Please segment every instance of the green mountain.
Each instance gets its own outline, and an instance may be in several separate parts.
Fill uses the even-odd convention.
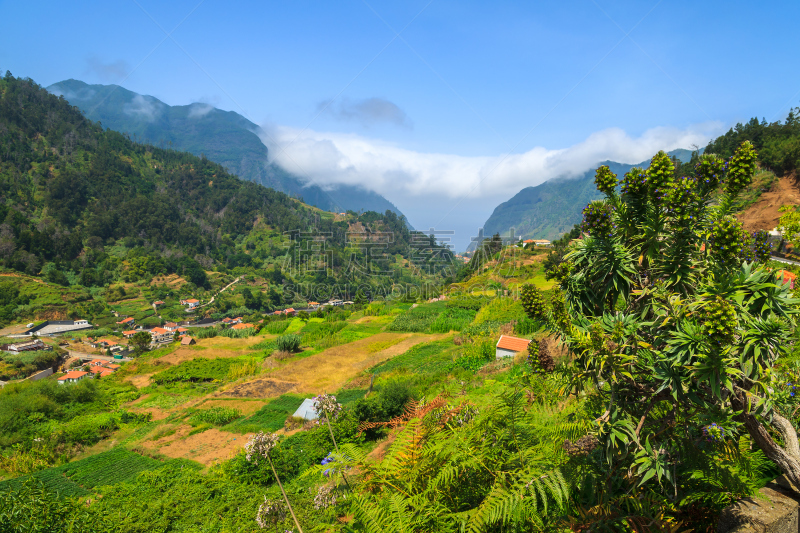
[[[205,157],[224,166],[229,172],[242,178],[286,193],[320,209],[337,212],[351,210],[357,212],[369,211],[384,212],[389,209],[402,216],[398,208],[379,194],[354,186],[340,185],[330,190],[311,184],[268,161],[268,150],[257,134],[260,130],[258,126],[237,113],[218,109],[206,104],[198,103],[182,106],[170,106],[151,96],[141,95],[116,85],[90,85],[78,80],[71,79],[48,86],[47,90],[56,95],[64,97],[71,104],[78,107],[89,119],[101,122],[103,126],[130,135],[132,139]]]
[[[555,239],[569,230],[582,219],[581,210],[591,201],[601,197],[594,184],[594,168],[575,178],[555,178],[533,187],[526,187],[509,200],[497,206],[484,225],[483,234],[489,236],[498,233],[505,236],[513,229],[515,236],[538,239]],[[613,172],[620,176],[636,166],[645,167],[649,166],[649,160],[632,166],[611,161],[604,161],[596,166],[608,165]],[[682,162],[688,162],[691,157],[692,151],[684,149],[678,149],[668,153]]]
[[[252,275],[270,279],[277,287],[303,284],[384,287],[400,282],[418,283],[438,276],[426,258],[450,253],[410,232],[403,217],[389,210],[382,214],[371,211],[340,216],[311,207],[284,193],[240,179],[207,158],[136,142],[87,118],[78,108],[51,94],[28,79],[17,79],[7,73],[0,81],[0,266],[38,276],[58,284],[80,287],[104,287],[115,282],[146,282],[160,275],[179,274],[197,287],[209,287],[207,275]],[[372,248],[371,234],[392,234],[392,239]],[[412,251],[420,255],[410,265]],[[352,237],[355,230],[364,238]]]

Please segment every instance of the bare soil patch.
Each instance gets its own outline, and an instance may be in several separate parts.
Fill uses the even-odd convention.
[[[249,382],[238,384],[226,390],[216,392],[212,397],[254,398],[272,398],[292,391],[296,388],[298,384],[294,382],[283,381],[267,378],[261,378]]]
[[[334,347],[307,358],[291,362],[272,372],[270,376],[298,384],[295,393],[318,393],[324,391],[336,391],[351,379],[364,370],[394,356],[404,353],[413,346],[420,343],[445,338],[448,334],[431,335],[427,334],[395,333],[385,332],[347,344]],[[395,340],[402,337],[402,341],[374,354],[369,351],[369,346],[374,343]]]
[[[208,409],[214,407],[235,408],[242,412],[243,415],[249,415],[257,411],[267,403],[266,401],[248,400],[237,400],[213,399],[211,400],[207,400],[195,406],[200,409]]]
[[[133,384],[136,388],[140,389],[146,387],[150,385],[150,377],[155,373],[150,373],[146,374],[142,374],[130,376],[125,379]]]
[[[244,445],[253,434],[238,435],[221,431],[215,428],[210,429],[193,435],[189,435],[192,429],[190,425],[181,425],[175,433],[161,438],[155,441],[145,441],[142,445],[146,448],[156,450],[160,453],[172,458],[184,458],[193,460],[208,466],[215,462],[228,459],[235,455]]]
[[[771,230],[777,226],[780,216],[778,210],[782,205],[791,204],[800,204],[800,181],[792,174],[781,178],[772,186],[770,191],[762,193],[757,202],[737,215],[746,230],[750,232],[763,229]]]
[[[258,342],[260,342],[260,338],[254,337],[242,339],[232,339],[225,337],[216,337],[208,339],[200,339],[195,346],[182,346],[170,353],[159,358],[158,361],[176,365],[182,362],[198,358],[206,358],[210,359],[239,357],[250,352],[249,347]]]
[[[167,418],[171,413],[170,411],[159,408],[154,406],[155,407],[137,408],[130,409],[135,413],[141,414],[146,413],[150,413],[151,417],[151,420],[156,421],[163,420]]]
[[[391,446],[395,441],[400,431],[401,430],[393,430],[387,438],[380,442],[378,444],[367,456],[369,458],[378,462],[382,461],[388,452]]]

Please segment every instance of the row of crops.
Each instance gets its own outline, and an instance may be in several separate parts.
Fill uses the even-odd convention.
[[[132,479],[142,472],[163,467],[166,463],[139,454],[124,448],[119,447],[102,453],[57,467],[44,470],[31,475],[0,482],[0,490],[10,487],[13,489],[20,486],[27,478],[32,476],[43,483],[48,490],[58,493],[60,497],[78,497],[90,494],[90,489],[121,483]]]
[[[450,331],[460,331],[471,323],[476,315],[476,311],[472,309],[466,309],[458,307],[446,307],[439,305],[425,306],[412,308],[398,316],[394,320],[388,327],[389,331],[408,332],[419,332],[446,333]]]

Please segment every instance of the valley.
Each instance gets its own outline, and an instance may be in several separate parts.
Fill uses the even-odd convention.
[[[778,244],[791,255],[797,236],[763,231],[794,223],[800,191],[786,138],[800,138],[795,123],[750,124],[716,139],[705,150],[658,152],[638,169],[610,162],[571,181],[555,180],[525,190],[497,209],[467,261],[432,236],[413,230],[395,209],[323,209],[280,190],[277,184],[248,176],[221,152],[205,152],[203,131],[195,148],[151,141],[160,132],[178,132],[189,118],[213,117],[227,147],[260,150],[242,122],[232,132],[219,125],[244,120],[215,109],[177,109],[120,89],[61,82],[61,99],[32,81],[7,75],[0,81],[0,494],[0,529],[93,532],[216,532],[273,530],[305,532],[714,531],[727,508],[775,489],[773,480],[800,470],[795,456],[798,366],[796,277],[800,269],[772,260]],[[119,107],[138,100],[159,109],[166,122],[151,131],[121,115],[130,136],[90,120],[65,97],[93,102],[94,90]],[[504,239],[499,235],[512,226],[520,234],[548,239]]]

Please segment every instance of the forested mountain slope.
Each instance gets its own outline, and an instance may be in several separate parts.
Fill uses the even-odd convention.
[[[491,235],[498,233],[505,236],[513,227],[516,236],[537,239],[555,239],[581,221],[581,210],[591,201],[601,197],[594,184],[595,167],[574,178],[556,178],[533,187],[526,187],[509,200],[497,206],[484,225],[484,235]],[[621,175],[635,166],[648,167],[647,161],[634,165],[605,161],[596,166],[608,165],[614,173]],[[691,156],[691,150],[678,149],[668,153],[681,162],[688,162]]]
[[[281,192],[234,177],[220,164],[183,152],[137,143],[84,117],[81,111],[30,81],[7,75],[0,82],[0,257],[0,265],[33,275],[56,271],[54,278],[65,284],[103,286],[130,273],[134,278],[173,272],[185,274],[202,286],[204,269],[225,271],[229,269],[280,270],[281,265],[309,262],[300,253],[321,238],[328,261],[322,271],[296,270],[296,280],[311,279],[319,283],[350,282],[389,284],[405,276],[416,280],[407,260],[415,253],[417,267],[432,256],[450,258],[450,253],[409,231],[403,218],[390,211],[382,215],[374,212],[337,216],[309,207]],[[353,231],[389,234],[392,238],[375,254],[349,236]],[[419,254],[419,246],[437,249],[437,253]],[[349,268],[369,261],[366,271]],[[399,268],[397,257],[404,258],[405,268]]]
[[[401,216],[399,209],[379,194],[358,187],[342,185],[326,190],[299,177],[268,161],[268,150],[257,134],[261,130],[258,126],[236,112],[221,110],[200,102],[182,106],[170,106],[151,96],[138,94],[116,85],[90,85],[78,80],[70,79],[49,86],[47,90],[56,95],[64,96],[71,104],[79,107],[90,120],[99,121],[103,126],[129,135],[137,141],[150,143],[163,148],[167,147],[205,157],[224,166],[232,174],[302,199],[306,203],[328,211],[374,211],[382,213],[389,209]]]

